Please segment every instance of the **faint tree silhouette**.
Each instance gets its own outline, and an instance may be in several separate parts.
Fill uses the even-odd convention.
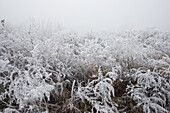
[[[5,19],[1,20],[1,23],[4,28],[5,24]]]

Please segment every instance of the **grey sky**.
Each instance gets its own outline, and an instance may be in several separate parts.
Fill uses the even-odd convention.
[[[137,29],[141,29],[153,27],[156,27],[161,30],[170,31],[170,0],[0,0],[0,19],[5,19],[12,24],[16,24],[24,22],[30,19],[30,18],[34,18],[38,20],[46,20],[61,24],[62,25],[67,28],[79,31],[84,30],[88,30],[111,31],[125,29],[130,28]]]

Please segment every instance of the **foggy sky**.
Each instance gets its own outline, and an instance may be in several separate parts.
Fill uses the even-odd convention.
[[[0,19],[6,19],[7,22],[14,24],[19,24],[25,22],[31,18],[38,20],[45,20],[57,23],[69,29],[80,31],[92,30],[101,31],[111,31],[131,28],[134,29],[143,29],[153,27],[166,31],[170,31],[170,0],[0,0]]]

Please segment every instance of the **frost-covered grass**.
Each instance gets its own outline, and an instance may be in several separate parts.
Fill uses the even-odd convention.
[[[61,31],[54,32],[47,29],[48,33],[44,28],[43,30],[34,25],[35,26],[16,28],[6,27],[0,30],[0,112],[8,113],[15,112],[21,113],[26,112],[26,113],[39,112],[43,113],[64,112],[93,112],[116,113],[120,112],[135,113],[150,113],[154,112],[159,113],[166,113],[170,112],[170,37],[169,33],[154,30],[146,31],[127,31],[119,33],[89,33],[85,35],[78,34]]]

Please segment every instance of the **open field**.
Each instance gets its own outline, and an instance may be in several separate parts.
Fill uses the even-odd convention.
[[[81,34],[71,33],[60,31],[53,32],[51,28],[42,29],[36,26],[27,27],[3,27],[0,31],[0,112],[9,113],[15,112],[18,113],[49,113],[59,113],[63,112],[68,113],[80,113],[78,112],[94,113],[98,112],[103,113],[116,113],[120,112],[133,113],[170,113],[170,34],[166,32],[156,31],[157,30],[136,31],[134,30],[117,33],[97,33],[91,32],[83,35]]]

